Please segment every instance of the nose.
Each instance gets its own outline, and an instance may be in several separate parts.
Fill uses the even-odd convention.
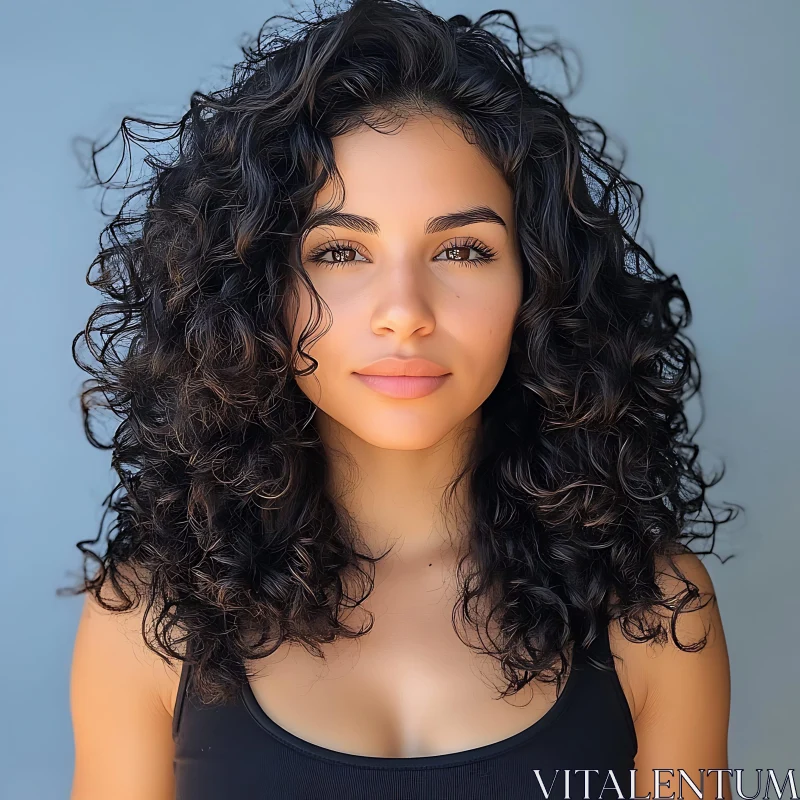
[[[376,282],[374,310],[372,315],[371,326],[373,332],[380,335],[392,333],[402,340],[415,335],[424,336],[429,335],[435,330],[435,317],[431,303],[430,290],[425,272],[416,268],[414,264],[406,261],[392,266],[386,264],[380,280]]]

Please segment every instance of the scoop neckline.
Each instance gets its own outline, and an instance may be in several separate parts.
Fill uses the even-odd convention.
[[[275,722],[260,705],[246,676],[239,694],[251,718],[265,731],[284,744],[307,755],[320,760],[374,769],[414,769],[444,767],[464,764],[492,757],[520,745],[549,727],[563,713],[576,689],[576,679],[584,668],[585,650],[575,641],[567,681],[555,702],[540,718],[518,733],[492,743],[451,753],[409,757],[388,757],[346,753],[316,744],[295,735]]]

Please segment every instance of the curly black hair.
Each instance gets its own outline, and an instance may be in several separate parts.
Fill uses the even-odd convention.
[[[473,459],[451,486],[469,480],[468,554],[458,564],[459,599],[452,613],[481,633],[481,648],[499,660],[507,684],[501,695],[514,694],[533,679],[561,678],[568,666],[564,653],[570,641],[592,642],[602,625],[617,618],[629,640],[664,639],[675,618],[699,596],[689,579],[679,593],[668,595],[659,581],[658,559],[671,561],[697,539],[713,539],[718,525],[735,517],[716,518],[705,493],[725,472],[706,482],[684,404],[701,387],[693,343],[681,332],[691,321],[690,305],[677,277],[663,273],[635,238],[643,189],[622,173],[624,157],[607,153],[608,135],[596,121],[568,113],[559,94],[534,87],[526,75],[526,61],[553,54],[565,68],[571,95],[575,88],[562,44],[551,38],[534,47],[510,11],[494,10],[473,21],[463,15],[443,18],[405,0],[354,0],[345,7],[270,18],[247,45],[227,87],[210,93],[193,92],[187,113],[171,124],[126,117],[110,142],[90,145],[92,183],[130,191],[104,231],[86,280],[105,296],[73,343],[75,362],[89,374],[81,395],[85,433],[94,446],[110,449],[118,483],[107,498],[97,538],[77,543],[83,555],[83,580],[71,593],[91,591],[104,607],[123,611],[147,602],[142,631],[149,648],[165,657],[182,659],[177,643],[190,646],[196,689],[207,703],[227,699],[245,677],[243,660],[265,656],[290,640],[323,657],[321,643],[368,633],[344,625],[342,610],[362,603],[373,587],[375,555],[363,546],[352,519],[325,493],[326,457],[311,418],[315,409],[294,381],[296,358],[316,326],[307,326],[295,351],[283,315],[285,299],[302,280],[320,309],[319,298],[299,263],[300,242],[311,225],[313,198],[328,180],[339,180],[330,139],[364,124],[382,130],[407,113],[431,111],[455,120],[512,187],[525,290],[504,375],[485,404]],[[113,181],[133,143],[146,149],[147,178]],[[122,134],[123,158],[110,178],[100,178],[97,157]],[[114,412],[111,440],[99,437],[96,412]],[[109,582],[121,603],[110,605],[99,592]],[[100,554],[89,547],[106,531],[106,548]],[[169,145],[167,155],[144,145]]]

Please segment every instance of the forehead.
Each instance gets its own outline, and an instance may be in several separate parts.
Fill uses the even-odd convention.
[[[507,220],[512,217],[512,195],[508,184],[477,146],[470,144],[452,121],[429,115],[419,115],[410,118],[399,127],[387,133],[364,126],[332,140],[336,164],[344,182],[345,196],[344,210],[367,214],[380,222],[382,230],[393,221],[417,219],[471,205],[490,205]],[[329,184],[318,193],[315,206],[325,205],[335,198],[334,187]]]

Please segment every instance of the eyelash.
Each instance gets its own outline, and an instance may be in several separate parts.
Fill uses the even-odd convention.
[[[471,259],[439,259],[464,264],[471,268],[493,261],[496,256],[496,251],[480,242],[473,237],[453,239],[434,257],[437,258],[450,249],[465,248],[473,249],[481,255],[477,258]],[[367,258],[356,243],[349,241],[338,241],[336,242],[329,242],[316,248],[309,253],[307,260],[325,265],[332,269],[349,262],[327,261],[322,258],[327,252],[339,252],[347,250],[352,250]]]

